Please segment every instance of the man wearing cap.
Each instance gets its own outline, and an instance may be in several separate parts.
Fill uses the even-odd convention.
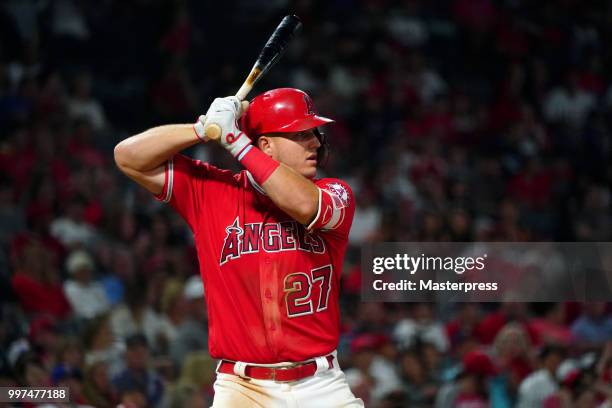
[[[325,159],[327,144],[318,127],[333,121],[317,115],[309,95],[297,89],[283,88],[266,92],[254,98],[249,105],[233,97],[215,99],[206,114],[193,125],[170,125],[153,128],[122,141],[115,147],[115,160],[120,170],[155,195],[157,199],[170,204],[186,221],[194,234],[209,317],[209,349],[211,356],[221,360],[215,385],[214,407],[260,406],[272,407],[296,404],[302,407],[362,407],[362,401],[354,397],[338,364],[335,350],[338,344],[340,323],[338,299],[340,275],[355,207],[351,189],[344,181],[333,178],[316,179],[317,166]],[[237,174],[186,157],[179,152],[205,139],[205,129],[213,123],[222,129],[218,142],[246,169]]]
[[[90,255],[84,250],[74,250],[68,257],[66,263],[66,269],[70,277],[64,284],[64,291],[75,313],[79,317],[89,319],[97,316],[109,310],[110,304],[103,286],[101,283],[93,281],[94,262]]]

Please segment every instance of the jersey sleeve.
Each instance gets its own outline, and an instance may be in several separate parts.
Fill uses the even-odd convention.
[[[212,179],[220,178],[227,171],[219,169],[207,163],[197,160],[192,159],[181,154],[177,154],[167,161],[165,167],[165,179],[163,191],[154,197],[158,200],[170,204],[186,221],[193,230],[198,216],[204,203],[205,194],[214,196],[214,184],[209,182]]]
[[[329,231],[348,237],[354,214],[355,208],[355,204],[353,194],[351,189],[344,181],[337,179],[327,178],[315,181],[319,191],[319,204],[317,213],[314,219],[307,228],[310,231],[316,230]]]

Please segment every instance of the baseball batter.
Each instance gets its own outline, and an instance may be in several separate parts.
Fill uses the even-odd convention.
[[[363,407],[362,401],[353,395],[338,364],[335,351],[339,338],[339,279],[354,211],[354,200],[350,187],[340,179],[314,177],[327,145],[317,128],[333,121],[316,114],[310,96],[297,89],[283,88],[266,92],[243,104],[234,97],[216,98],[205,115],[193,125],[170,125],[153,128],[122,141],[115,147],[115,160],[121,171],[175,209],[186,221],[194,234],[209,313],[209,349],[212,357],[220,359],[215,386],[214,407]],[[216,123],[221,129],[220,144],[241,163],[245,170],[237,174],[188,158],[178,152],[203,140],[206,126]]]

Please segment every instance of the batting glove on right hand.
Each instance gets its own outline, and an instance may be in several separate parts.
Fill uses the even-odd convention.
[[[251,142],[250,138],[238,128],[237,121],[241,115],[248,107],[248,102],[241,103],[235,96],[221,98],[216,98],[209,108],[206,114],[199,117],[198,122],[194,125],[194,129],[200,138],[203,139],[205,135],[205,129],[212,124],[219,126],[221,129],[221,134],[217,141],[236,158]]]

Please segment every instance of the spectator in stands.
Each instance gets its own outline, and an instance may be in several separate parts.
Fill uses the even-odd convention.
[[[48,373],[45,369],[43,364],[34,353],[27,352],[20,356],[15,365],[15,373],[20,385],[24,387],[41,387],[51,386],[51,382]]]
[[[84,218],[84,212],[86,204],[85,200],[81,196],[71,200],[66,204],[65,213],[61,216],[54,219],[50,225],[50,231],[51,235],[59,240],[66,248],[77,248],[83,246],[89,248],[93,248],[99,237],[94,227],[86,222]]]
[[[147,406],[154,407],[158,407],[163,397],[164,386],[160,377],[150,366],[148,341],[143,334],[138,333],[129,337],[126,341],[127,348],[125,354],[126,368],[112,379],[113,384],[120,393],[125,398],[126,394],[136,389],[143,391],[146,397]]]
[[[438,386],[436,380],[431,374],[424,360],[424,356],[419,347],[415,347],[406,351],[400,355],[399,362],[400,372],[403,380],[403,386],[405,397],[410,406],[420,407],[431,406],[434,400],[438,390]]]
[[[146,395],[146,390],[139,386],[135,384],[131,384],[126,386],[126,388],[122,390],[120,398],[121,402],[116,408],[147,408],[149,405]]]
[[[62,340],[61,333],[58,326],[58,321],[51,317],[47,316],[41,316],[34,319],[30,322],[28,339],[29,345],[27,349],[35,353],[38,360],[43,364],[46,370],[50,370],[56,363],[56,359],[59,346]]]
[[[124,300],[126,284],[133,281],[136,275],[136,269],[134,256],[127,248],[117,245],[109,249],[109,258],[106,267],[106,274],[102,277],[101,282],[105,289],[106,295],[113,307],[119,305]]]
[[[164,405],[170,408],[180,408],[184,407],[199,408],[209,407],[212,402],[214,377],[214,370],[215,362],[207,353],[201,352],[196,352],[187,355],[182,365],[180,376],[173,386],[166,394],[167,399]]]
[[[452,404],[452,408],[485,408],[489,406],[489,380],[498,373],[497,369],[488,355],[478,350],[467,353],[464,357],[462,363],[462,370],[459,375],[458,384],[458,392]]]
[[[457,312],[455,318],[446,323],[446,333],[452,349],[461,341],[466,338],[472,337],[476,337],[476,328],[481,320],[479,304],[474,303],[457,304]]]
[[[67,337],[62,339],[58,347],[57,357],[55,359],[55,365],[51,372],[51,379],[54,384],[56,384],[64,378],[72,378],[72,377],[83,380],[83,368],[84,360],[83,347],[79,339]]]
[[[582,304],[583,312],[572,324],[571,330],[574,337],[581,347],[588,348],[599,348],[609,341],[612,341],[612,317],[607,312],[607,302],[586,302]]]
[[[437,408],[458,407],[468,407],[483,408],[489,406],[489,382],[493,376],[497,374],[498,370],[489,356],[480,350],[474,349],[464,354],[459,365],[457,366],[454,374],[452,380],[441,387],[437,393],[434,406]]]
[[[448,350],[450,345],[446,331],[441,322],[436,319],[432,305],[425,303],[416,303],[411,306],[409,317],[398,322],[394,330],[393,337],[398,344],[400,349],[407,349],[419,342],[425,342],[433,344],[437,347],[439,351],[444,353]]]
[[[103,108],[99,101],[92,97],[91,92],[91,73],[84,71],[76,75],[73,80],[72,87],[72,91],[68,103],[68,113],[71,119],[86,119],[95,131],[101,131],[105,129],[107,125],[106,116]]]
[[[527,329],[532,336],[533,341],[536,346],[552,343],[565,346],[569,346],[573,341],[573,337],[570,328],[566,325],[565,316],[565,309],[563,303],[555,303],[540,302],[531,304],[536,316],[530,319],[527,325]]]
[[[512,322],[505,325],[498,333],[494,340],[492,352],[492,358],[499,371],[498,375],[492,379],[489,387],[492,406],[502,408],[515,406],[517,400],[519,387],[521,383],[532,371],[531,350],[531,343],[528,334],[522,325],[517,322]]]
[[[520,385],[517,408],[528,408],[540,406],[546,398],[555,393],[560,388],[556,379],[556,373],[559,366],[565,357],[567,351],[564,347],[557,345],[544,345],[539,352],[539,369],[526,377]]]
[[[179,328],[186,319],[186,302],[183,296],[184,284],[179,278],[170,278],[165,281],[160,301],[162,330],[161,335],[164,339],[163,354],[168,354],[171,344],[175,342],[177,338]]]
[[[176,338],[170,344],[170,355],[176,367],[180,367],[182,362],[187,355],[194,352],[208,350],[207,313],[204,298],[204,290],[200,275],[194,275],[187,279],[183,291],[182,295],[186,303],[185,320],[178,326]]]
[[[580,88],[578,82],[578,76],[576,72],[571,71],[566,74],[564,83],[559,86],[552,89],[547,96],[544,107],[544,115],[548,122],[565,124],[579,129],[584,123],[588,115],[595,105],[595,100],[594,95]]]
[[[97,408],[115,408],[119,402],[117,393],[110,381],[107,363],[103,360],[100,360],[92,362],[86,366],[83,387],[83,394],[86,401]]]
[[[108,366],[111,376],[123,368],[122,358],[125,349],[123,341],[121,341],[114,336],[111,325],[110,315],[106,314],[97,317],[88,322],[82,334],[87,351],[85,355],[85,364],[88,366],[96,362],[101,361],[105,362]]]
[[[501,304],[499,308],[487,314],[480,320],[476,329],[477,337],[482,344],[489,345],[493,343],[500,330],[506,326],[506,324],[513,322],[523,324],[528,315],[526,304],[517,302],[507,301]]]
[[[17,261],[17,268],[12,278],[12,286],[25,312],[32,314],[47,314],[61,319],[68,317],[71,311],[70,305],[64,295],[61,285],[59,274],[52,262],[50,253],[41,243],[34,239],[28,239],[19,253]]]
[[[95,317],[108,311],[110,307],[110,303],[107,297],[102,284],[94,280],[94,263],[92,257],[84,250],[74,250],[68,257],[66,263],[66,269],[71,278],[64,282],[64,291],[76,315],[79,317],[87,319]]]
[[[133,282],[129,283],[126,289],[126,295],[123,303],[112,311],[111,316],[111,323],[114,336],[118,339],[125,339],[134,334],[138,333],[142,333],[146,336],[151,351],[160,350],[164,346],[163,333],[164,329],[162,320],[158,314],[147,304],[147,295],[143,289],[147,287],[145,282],[141,277]]]
[[[346,371],[347,380],[353,391],[356,395],[361,392],[358,398],[365,398],[363,402],[375,405],[387,394],[393,391],[401,390],[401,383],[394,366],[393,362],[386,359],[379,351],[383,347],[390,341],[385,335],[370,333],[365,333],[357,336],[351,341],[351,348],[353,367]]]
[[[575,216],[574,227],[577,237],[582,241],[605,241],[611,236],[612,230],[612,218],[609,212],[611,198],[609,189],[603,186],[593,184],[588,187],[585,193],[581,207]]]

